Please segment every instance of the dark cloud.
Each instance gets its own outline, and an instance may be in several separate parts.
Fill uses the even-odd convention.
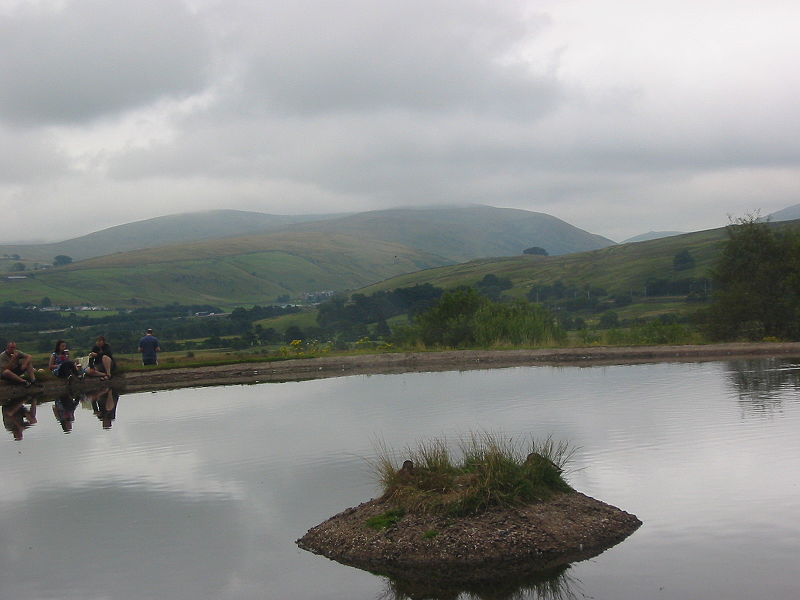
[[[100,0],[66,1],[58,10],[26,8],[0,18],[0,118],[11,123],[35,126],[86,121],[150,103],[160,98],[189,95],[203,88],[208,70],[209,49],[202,24],[177,0],[149,0],[123,3]]]

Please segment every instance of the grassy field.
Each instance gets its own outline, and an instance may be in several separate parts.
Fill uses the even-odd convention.
[[[639,293],[644,292],[648,278],[663,278],[672,280],[691,277],[707,277],[726,237],[724,228],[654,240],[614,246],[588,252],[559,256],[522,256],[479,260],[402,275],[367,287],[359,292],[368,294],[378,290],[412,286],[416,284],[428,283],[446,288],[464,284],[472,286],[488,274],[510,279],[515,287],[506,294],[522,297],[537,285],[551,285],[559,280],[567,284],[605,288],[610,294]],[[683,249],[688,249],[695,260],[694,268],[678,271],[673,270],[674,255]]]
[[[0,302],[7,301],[39,303],[46,295],[54,304],[77,305],[82,304],[108,306],[113,308],[173,303],[210,304],[225,307],[274,303],[277,297],[287,295],[294,298],[305,292],[353,289],[403,273],[445,264],[443,259],[397,244],[333,234],[280,233],[200,242],[115,254],[78,262],[65,267],[25,273],[26,279],[0,278]]]
[[[254,323],[260,325],[265,328],[272,327],[278,331],[282,332],[290,327],[295,326],[299,327],[304,330],[308,327],[317,325],[316,320],[316,310],[310,310],[302,312],[273,318],[259,320]]]

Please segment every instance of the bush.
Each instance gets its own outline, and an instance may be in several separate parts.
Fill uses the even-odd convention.
[[[413,328],[397,328],[395,341],[403,340],[408,346],[420,342],[426,346],[467,347],[473,346],[488,347],[494,345],[536,345],[563,341],[565,334],[551,313],[543,307],[519,300],[509,303],[493,302],[470,288],[458,288],[445,293],[434,307],[417,317]]]

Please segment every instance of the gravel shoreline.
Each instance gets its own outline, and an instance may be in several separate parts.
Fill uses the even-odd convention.
[[[734,343],[709,345],[615,347],[600,347],[500,350],[459,350],[432,352],[414,352],[335,356],[256,363],[243,363],[200,368],[178,368],[166,370],[125,373],[124,382],[128,391],[148,391],[180,387],[308,380],[364,374],[379,374],[486,369],[538,365],[581,366],[675,361],[682,362],[719,360],[729,358],[752,358],[770,356],[800,356],[800,343]]]
[[[127,372],[107,382],[91,380],[72,386],[76,388],[109,385],[125,393],[189,387],[308,380],[364,374],[378,374],[486,369],[538,365],[582,366],[655,362],[687,362],[775,356],[800,356],[800,343],[739,343],[704,345],[564,348],[503,350],[458,350],[434,352],[414,352],[335,356],[265,362],[249,362],[197,368],[181,368]],[[0,400],[44,393],[59,393],[65,386],[64,380],[49,379],[39,388],[27,388],[0,382]]]
[[[439,583],[471,583],[521,577],[534,571],[549,569],[595,556],[626,538],[642,524],[636,516],[578,492],[559,494],[547,501],[510,508],[495,508],[470,517],[450,518],[433,514],[407,514],[391,527],[376,530],[367,526],[366,520],[394,508],[390,503],[377,499],[343,511],[309,530],[297,543],[299,547],[341,563],[407,581],[435,581]]]

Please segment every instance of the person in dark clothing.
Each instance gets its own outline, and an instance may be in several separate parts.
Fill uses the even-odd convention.
[[[62,340],[58,340],[50,357],[48,367],[51,372],[58,377],[70,379],[74,377],[82,378],[82,373],[73,361],[69,359],[69,352],[66,341]]]
[[[106,343],[105,337],[101,335],[96,338],[96,343],[92,348],[89,355],[89,366],[87,372],[88,376],[98,377],[105,379],[111,379],[114,366],[113,354],[110,345]]]
[[[153,334],[153,329],[148,328],[144,337],[139,341],[139,350],[142,355],[142,359],[143,365],[158,365],[157,352],[161,351],[158,339]]]
[[[110,429],[115,418],[120,396],[113,388],[108,387],[85,395],[85,399],[91,402],[94,414],[102,424],[103,429]]]

